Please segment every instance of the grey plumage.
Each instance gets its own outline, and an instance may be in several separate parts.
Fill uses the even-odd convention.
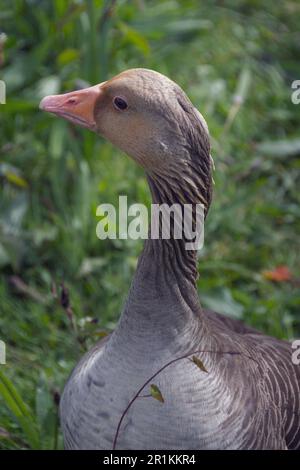
[[[176,240],[172,236],[170,240],[146,240],[126,303],[115,331],[86,354],[74,370],[65,388],[60,405],[61,420],[66,448],[87,449],[139,449],[300,449],[300,367],[292,364],[290,343],[268,337],[237,321],[201,308],[196,288],[197,268],[196,252],[184,250],[184,240]],[[209,138],[206,123],[179,87],[161,74],[143,69],[136,69],[126,72],[100,86],[102,95],[95,103],[93,128],[133,157],[145,169],[154,203],[202,203],[207,213],[211,200],[211,164]],[[114,114],[110,106],[112,97],[118,94],[129,101],[128,114]],[[163,404],[149,396],[149,378],[155,374],[153,381],[159,388],[164,398]],[[191,359],[194,355],[199,357],[208,372],[201,371]],[[143,383],[147,383],[141,394],[128,406]]]
[[[186,286],[177,284],[171,274],[159,273],[152,260],[152,268],[141,261],[138,270],[139,281],[134,280],[129,297],[119,324],[112,336],[86,356],[75,370],[65,390],[61,404],[62,421],[66,446],[70,448],[111,448],[119,421],[126,407],[139,388],[149,377],[170,360],[198,350],[211,351],[198,354],[209,373],[203,373],[187,359],[172,365],[156,377],[155,382],[159,387],[165,400],[164,405],[150,398],[138,398],[123,421],[116,447],[120,449],[272,449],[299,448],[299,370],[291,362],[291,349],[288,343],[263,336],[245,328],[233,320],[225,319],[212,312],[201,311],[196,305],[196,293],[189,297],[189,306],[181,292]],[[160,288],[163,275],[169,280],[169,292],[161,295]],[[147,279],[148,295],[140,294],[140,288]],[[168,310],[164,311],[164,304],[168,305]],[[149,393],[149,387],[144,390],[145,394]]]

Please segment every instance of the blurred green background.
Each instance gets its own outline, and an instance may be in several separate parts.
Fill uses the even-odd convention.
[[[99,241],[96,236],[96,207],[103,202],[117,203],[119,194],[128,194],[129,202],[149,202],[149,193],[142,171],[130,160],[99,137],[39,111],[38,102],[44,95],[62,92],[97,83],[131,67],[148,67],[164,73],[181,85],[207,120],[212,138],[212,152],[216,167],[214,174],[214,200],[206,223],[205,246],[199,257],[199,293],[203,305],[244,320],[269,334],[282,338],[300,337],[299,259],[300,107],[291,103],[291,83],[300,77],[300,2],[259,1],[137,0],[128,1],[1,0],[0,21],[0,77],[7,85],[7,103],[0,106],[0,336],[7,344],[7,364],[0,366],[0,448],[62,448],[62,440],[58,425],[57,404],[62,386],[78,358],[107,331],[114,328],[131,281],[142,243],[128,240]]]

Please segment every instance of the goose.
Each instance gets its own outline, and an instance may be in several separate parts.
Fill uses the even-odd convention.
[[[60,417],[66,449],[153,449],[300,449],[300,367],[293,364],[291,345],[287,342],[266,336],[237,321],[201,307],[196,286],[197,272],[197,249],[186,250],[184,240],[171,235],[170,239],[146,239],[123,310],[115,330],[84,355],[67,381],[60,403]],[[154,204],[201,204],[206,217],[212,198],[212,162],[208,127],[204,118],[177,84],[162,74],[148,69],[137,68],[125,71],[103,83],[70,93],[48,96],[41,101],[40,108],[97,133],[127,154],[144,169]]]

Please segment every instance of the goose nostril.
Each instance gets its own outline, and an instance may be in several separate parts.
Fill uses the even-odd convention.
[[[67,104],[71,105],[76,104],[77,104],[77,102],[76,98],[69,98],[66,103]]]

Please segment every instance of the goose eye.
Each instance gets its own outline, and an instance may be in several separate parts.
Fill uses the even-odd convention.
[[[115,97],[113,102],[116,108],[120,110],[124,110],[128,107],[127,103],[124,99],[119,97]]]

